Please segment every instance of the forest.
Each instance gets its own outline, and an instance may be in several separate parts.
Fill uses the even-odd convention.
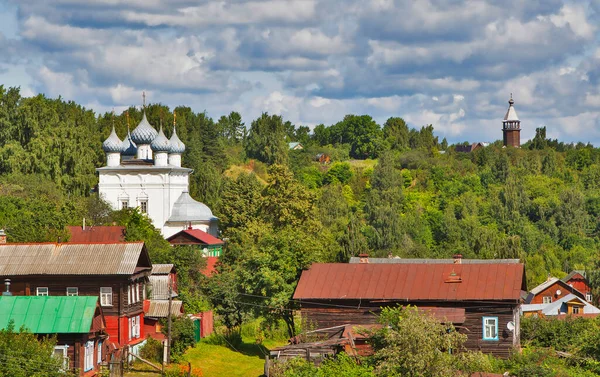
[[[586,143],[569,144],[546,138],[546,128],[537,128],[535,137],[518,148],[503,148],[500,140],[470,153],[458,153],[445,139],[440,141],[431,124],[417,129],[408,127],[401,117],[390,117],[382,126],[368,115],[348,115],[335,124],[310,127],[293,124],[277,115],[263,114],[255,120],[245,120],[235,111],[216,120],[182,105],[173,109],[160,104],[150,104],[145,109],[150,123],[170,136],[175,110],[178,135],[187,147],[182,164],[195,170],[190,179],[190,195],[208,205],[220,220],[221,237],[227,241],[218,274],[200,289],[197,282],[204,278],[192,274],[183,299],[186,307],[215,306],[229,328],[237,327],[248,312],[283,319],[292,335],[297,327],[290,315],[296,304],[290,299],[301,271],[315,261],[344,261],[359,254],[421,258],[447,258],[460,253],[466,258],[520,258],[525,264],[530,289],[552,275],[560,278],[574,269],[593,270],[598,258],[600,202],[600,150]],[[98,113],[62,98],[22,97],[18,88],[0,86],[0,227],[6,230],[9,242],[37,242],[67,239],[66,225],[81,225],[83,218],[95,225],[119,223],[127,226],[127,240],[145,240],[154,262],[174,261],[182,266],[203,263],[186,253],[175,253],[143,216],[134,210],[113,212],[97,197],[95,168],[105,165],[101,145],[113,125],[121,138],[141,120],[142,110],[132,107],[120,114]],[[304,149],[290,151],[289,142],[300,142]],[[318,153],[330,157],[329,164],[316,161]],[[593,285],[599,280],[590,272]]]

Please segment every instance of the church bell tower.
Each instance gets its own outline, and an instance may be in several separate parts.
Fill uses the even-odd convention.
[[[503,144],[505,147],[508,146],[519,148],[520,146],[520,121],[514,108],[514,101],[511,94],[510,100],[508,101],[509,107],[503,120]]]

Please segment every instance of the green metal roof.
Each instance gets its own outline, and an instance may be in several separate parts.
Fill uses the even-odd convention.
[[[40,334],[71,333],[89,333],[99,297],[95,296],[0,296],[0,329],[5,329],[12,319],[16,330],[22,327],[33,333]]]

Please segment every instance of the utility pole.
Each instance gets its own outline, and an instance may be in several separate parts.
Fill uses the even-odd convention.
[[[171,275],[169,275],[168,286],[168,295],[169,293],[168,300],[168,327],[167,332],[168,330],[167,343],[167,364],[170,364],[170,353],[172,338],[172,333],[171,329],[172,321],[172,317],[171,313],[172,309],[172,284]]]

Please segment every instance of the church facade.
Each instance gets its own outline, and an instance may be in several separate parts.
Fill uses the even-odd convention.
[[[106,166],[97,169],[99,176],[99,195],[111,205],[114,210],[135,207],[150,218],[154,226],[167,238],[184,229],[199,229],[217,237],[217,220],[208,206],[193,199],[189,194],[189,177],[193,170],[181,166],[181,157],[185,150],[183,142],[178,138],[174,124],[171,139],[166,137],[161,126],[158,132],[148,121],[144,110],[143,119],[132,132],[127,134],[123,141],[118,137],[113,126],[112,132],[103,143],[103,149],[106,155]]]

